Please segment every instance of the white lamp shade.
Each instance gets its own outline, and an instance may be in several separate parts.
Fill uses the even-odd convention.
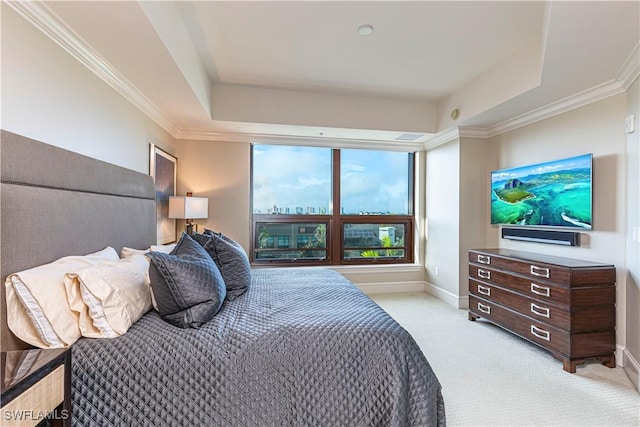
[[[208,218],[208,198],[196,197],[171,196],[169,200],[169,218],[184,219],[197,219]]]

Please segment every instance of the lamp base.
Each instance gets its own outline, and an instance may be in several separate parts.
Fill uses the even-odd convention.
[[[190,236],[193,236],[194,231],[197,231],[197,225],[192,223],[186,223],[185,225],[185,229],[186,233]]]

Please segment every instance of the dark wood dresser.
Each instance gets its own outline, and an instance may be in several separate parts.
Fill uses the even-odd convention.
[[[543,255],[505,249],[474,249],[469,251],[469,320],[475,320],[481,317],[501,327],[550,351],[557,359],[561,360],[565,371],[575,373],[577,364],[584,363],[585,359],[596,358],[607,367],[615,368],[615,302],[616,298],[615,289],[616,271],[613,265]]]

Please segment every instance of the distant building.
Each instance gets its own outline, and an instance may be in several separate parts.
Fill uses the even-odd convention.
[[[344,228],[344,235],[345,247],[360,247],[379,246],[380,244],[379,236],[375,232],[375,227],[371,224],[352,224]]]
[[[379,232],[379,237],[381,241],[384,237],[388,237],[389,238],[391,243],[393,243],[396,241],[395,232],[396,231],[395,227],[390,227],[386,226],[388,227],[380,227],[378,228]]]

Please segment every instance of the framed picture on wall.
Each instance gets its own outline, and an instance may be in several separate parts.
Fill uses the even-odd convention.
[[[154,144],[150,144],[150,174],[153,178],[155,183],[156,199],[157,225],[157,244],[166,244],[176,241],[176,219],[169,219],[169,197],[176,195],[177,158],[161,149]]]

